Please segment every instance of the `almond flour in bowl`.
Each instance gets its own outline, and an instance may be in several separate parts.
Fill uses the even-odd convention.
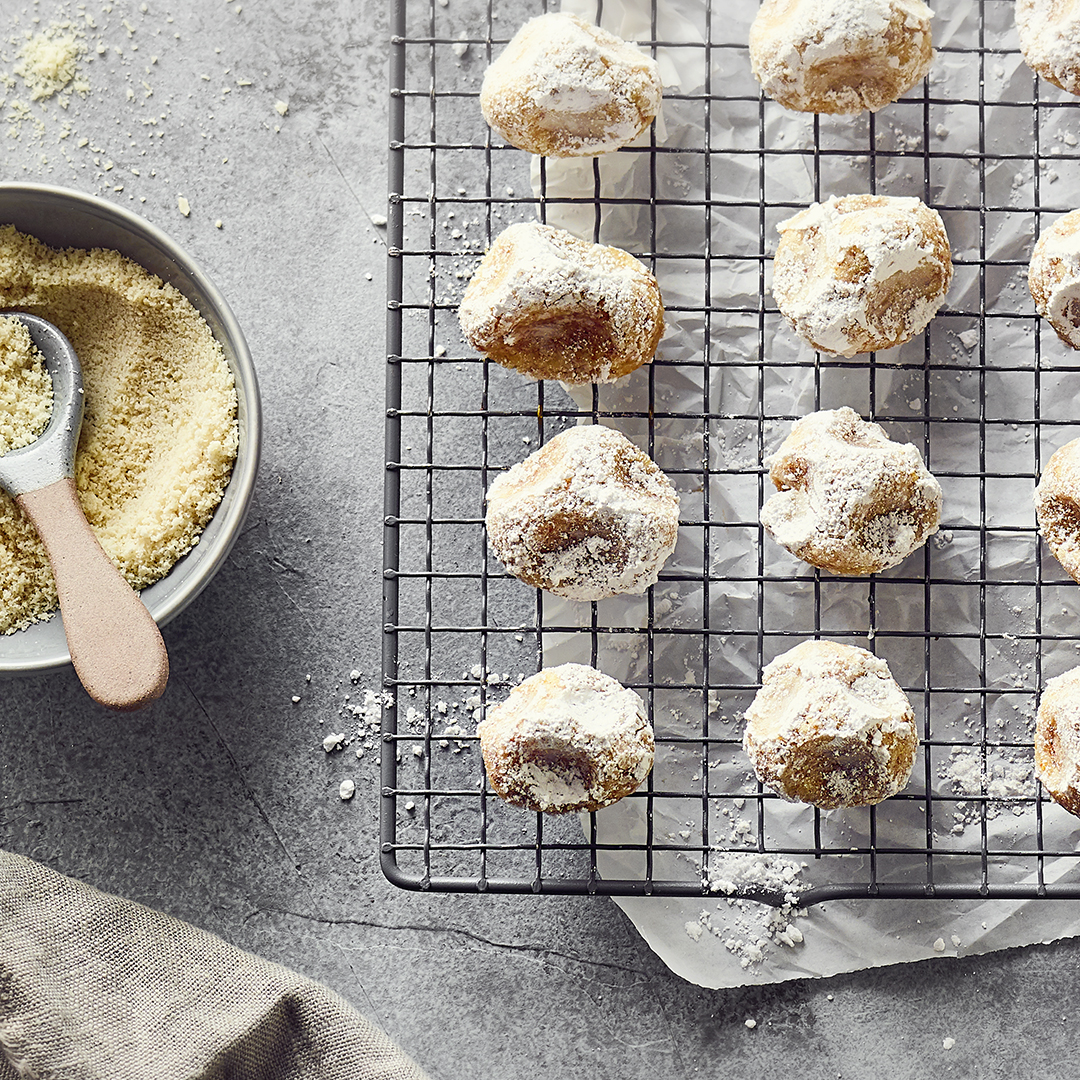
[[[75,466],[80,501],[104,549],[136,588],[159,625],[176,615],[202,590],[227,556],[251,501],[262,424],[257,385],[246,344],[227,304],[201,271],[171,240],[137,216],[92,197],[44,185],[0,185],[0,309],[29,311],[55,323],[72,341],[83,367],[87,407]],[[56,609],[50,574],[36,535],[12,545],[10,507],[1,507],[0,516],[0,673],[54,670],[70,663],[61,621],[48,616]]]

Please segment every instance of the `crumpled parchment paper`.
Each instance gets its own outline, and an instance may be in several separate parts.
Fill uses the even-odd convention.
[[[694,0],[604,0],[600,24],[628,40],[653,41],[666,89],[662,115],[634,146],[661,148],[584,160],[533,162],[534,189],[547,195],[546,221],[637,253],[654,252],[669,324],[656,363],[613,385],[571,391],[579,406],[649,449],[680,490],[684,525],[677,549],[652,597],[620,597],[598,604],[596,625],[632,631],[597,635],[597,666],[623,681],[653,684],[650,701],[659,747],[652,779],[652,877],[713,883],[709,898],[622,897],[616,900],[659,956],[685,979],[710,987],[818,976],[946,954],[977,953],[1080,934],[1078,906],[1050,900],[836,900],[779,910],[729,893],[758,879],[789,880],[792,891],[867,879],[871,858],[879,881],[923,885],[929,837],[936,884],[1030,883],[1035,850],[1073,852],[1076,820],[1041,798],[1031,767],[1030,742],[1037,692],[1045,680],[1078,662],[1075,642],[1037,638],[1065,633],[1079,611],[1072,584],[1038,545],[1031,496],[1042,462],[1077,431],[1037,420],[1067,421],[1072,357],[1033,319],[1025,268],[1038,226],[1080,203],[1080,170],[1070,109],[1043,110],[1034,124],[1034,79],[1017,52],[978,54],[980,4],[959,0],[934,20],[936,54],[925,107],[921,88],[874,116],[813,118],[758,100],[745,43],[757,5],[750,0],[704,6]],[[844,364],[818,357],[779,319],[767,285],[776,224],[818,198],[866,190],[921,197],[943,213],[957,271],[946,305],[926,334],[897,349]],[[876,809],[816,814],[812,808],[763,799],[740,745],[743,711],[769,659],[814,634],[876,649],[908,692],[928,738],[906,793]],[[882,421],[892,437],[917,444],[946,491],[942,531],[928,546],[871,584],[816,574],[757,532],[757,511],[769,488],[760,466],[799,415],[843,404]],[[640,878],[645,875],[646,801],[629,798],[594,817],[602,876]],[[592,635],[591,607],[545,596],[546,623],[583,629],[544,636],[545,665],[580,659]],[[982,5],[986,48],[1017,49],[1010,5]],[[1046,859],[1042,880],[1080,879],[1074,859]],[[597,21],[594,1],[564,0],[563,8]],[[595,205],[558,199],[592,197],[598,190],[605,200],[597,229]],[[1040,82],[1039,100],[1066,102],[1069,96]],[[760,220],[764,194],[765,258],[762,272]],[[705,613],[703,570],[711,576]]]

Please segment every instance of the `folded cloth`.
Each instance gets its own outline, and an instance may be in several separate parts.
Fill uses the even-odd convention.
[[[387,1037],[329,989],[171,917],[72,880],[20,856],[0,851],[0,1079],[99,1080],[408,1080],[425,1080],[424,1075]]]

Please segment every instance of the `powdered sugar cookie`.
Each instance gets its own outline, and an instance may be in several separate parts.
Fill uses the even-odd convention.
[[[1016,21],[1022,55],[1029,67],[1039,75],[1072,94],[1080,94],[1080,4],[1075,0],[1016,0]]]
[[[497,794],[511,805],[548,813],[600,810],[635,791],[648,775],[654,760],[654,737],[641,696],[590,666],[572,663],[540,671],[513,689],[506,700],[490,709],[477,728],[487,776]]]
[[[1080,349],[1080,210],[1075,210],[1059,218],[1039,235],[1030,260],[1028,279],[1030,291],[1038,313],[1047,319],[1062,341],[1075,349]]]
[[[749,41],[752,70],[766,94],[786,107],[800,111],[849,114],[877,110],[899,98],[924,77],[932,60],[931,20],[934,13],[920,0],[764,0],[751,28]]]
[[[1080,583],[1080,438],[1067,443],[1054,452],[1047,463],[1035,491],[1035,508],[1039,530],[1051,552],[1068,574]]]
[[[663,304],[656,278],[637,258],[618,248],[590,243],[560,229],[537,223],[517,223],[503,231],[489,249],[474,274],[459,304],[459,319],[464,336],[473,347],[502,364],[537,379],[555,379],[571,385],[614,381],[652,360],[664,329]]]
[[[641,593],[657,581],[660,569],[674,550],[678,527],[679,499],[671,483],[651,459],[617,431],[599,424],[570,427],[493,481],[488,490],[486,524],[492,550],[508,571],[528,584],[574,600],[597,600],[624,593]]]
[[[879,425],[864,420],[850,408],[815,412],[797,421],[777,452],[766,460],[770,477],[778,490],[762,507],[760,518],[766,532],[793,554],[811,564],[843,575],[872,574],[896,565],[924,543],[939,527],[942,502],[940,483],[926,470],[919,452],[913,445],[894,443]]]
[[[853,194],[817,203],[779,225],[780,238],[773,264],[773,293],[780,310],[798,334],[822,352],[846,357],[901,345],[923,331],[943,303],[952,277],[951,251],[940,215],[916,198]]]
[[[746,714],[744,745],[760,781],[787,800],[809,803],[824,809],[873,805],[899,792],[909,780],[918,744],[914,713],[905,694],[893,678],[885,661],[860,648],[827,641],[806,641],[773,660],[763,671],[763,683]]]
[[[653,121],[661,103],[662,87],[656,62],[632,44],[571,14],[551,12],[528,20],[486,71],[480,94],[480,107],[487,122],[512,145],[538,155],[554,157],[593,156],[613,151],[632,141]]]
[[[1075,668],[1049,680],[1040,699],[1037,712],[1034,748],[1035,771],[1040,781],[1051,797],[1072,814],[1080,816],[1080,668]]]

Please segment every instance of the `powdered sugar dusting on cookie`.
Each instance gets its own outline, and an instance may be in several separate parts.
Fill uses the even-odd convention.
[[[909,778],[918,741],[911,705],[884,661],[865,650],[828,641],[806,641],[776,659],[763,670],[763,685],[746,713],[744,746],[761,781],[788,800],[809,802],[826,809],[847,806],[872,805],[899,792]]]
[[[1080,349],[1080,211],[1074,210],[1057,219],[1041,233],[1032,252],[1028,276],[1029,286],[1037,311],[1048,320],[1061,339],[1074,349]]]
[[[829,198],[825,203],[817,203],[777,226],[781,236],[773,266],[773,292],[782,313],[799,335],[824,352],[845,357],[902,344],[924,330],[943,302],[953,274],[948,241],[940,216],[916,198],[861,195]]]
[[[661,568],[674,549],[677,537],[679,500],[673,486],[651,459],[616,430],[600,425],[584,425],[565,430],[527,458],[494,480],[489,489],[486,523],[493,551],[509,571],[528,583],[573,600],[595,600],[624,593],[640,593],[656,582]]]
[[[660,106],[662,87],[656,62],[635,46],[571,14],[551,12],[527,21],[486,73],[479,98],[486,121],[514,146],[545,156],[593,156],[615,150],[633,140],[654,118]]]
[[[780,544],[809,563],[842,574],[877,573],[902,561],[939,529],[942,503],[941,485],[926,469],[916,446],[893,442],[879,425],[865,421],[849,407],[812,413],[798,421],[776,454],[765,460],[778,491],[763,506],[760,517],[765,530]]]
[[[1027,64],[1038,74],[1073,94],[1080,94],[1080,10],[1075,3],[1063,3],[1058,0],[1016,0],[1016,21],[1022,53]]]
[[[932,58],[930,21],[934,13],[919,0],[765,0],[752,26],[750,36],[751,65],[766,94],[790,108],[806,111],[847,114],[877,110],[897,99],[925,75]]]
[[[1075,580],[1080,581],[1080,438],[1062,445],[1051,455],[1036,487],[1034,501],[1039,530],[1051,552],[1068,574]]]
[[[621,249],[583,241],[566,231],[537,223],[516,223],[503,231],[489,250],[465,292],[458,311],[463,334],[474,347],[506,365],[538,378],[556,378],[569,384],[614,381],[652,359],[663,330],[663,307],[656,279],[640,261]]]
[[[1036,772],[1040,781],[1056,801],[1072,813],[1080,815],[1080,668],[1074,668],[1048,681],[1039,703],[1034,744]]]
[[[652,767],[654,751],[653,733],[641,697],[606,674],[586,665],[570,663],[541,671],[514,688],[506,700],[492,708],[477,729],[488,777],[498,794],[513,805],[550,813],[600,809],[634,791],[645,779]]]

